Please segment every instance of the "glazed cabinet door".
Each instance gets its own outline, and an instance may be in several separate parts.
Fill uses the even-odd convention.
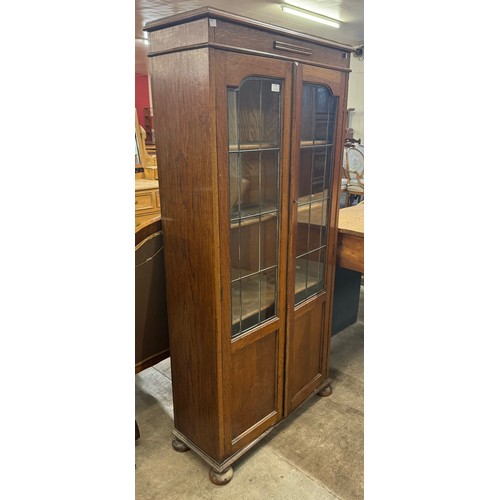
[[[284,337],[286,309],[286,264],[289,199],[288,195],[291,93],[291,63],[214,50],[211,56],[215,65],[217,108],[217,152],[218,162],[221,272],[222,366],[224,429],[226,455],[232,454],[245,447],[278,421],[283,415],[283,383]]]
[[[344,94],[346,77],[344,73],[300,64],[296,69],[291,176],[291,191],[290,236],[288,271],[288,303],[285,414],[289,413],[320,387],[327,379],[334,264],[334,254],[341,154],[342,128],[343,114],[339,111],[345,107]]]

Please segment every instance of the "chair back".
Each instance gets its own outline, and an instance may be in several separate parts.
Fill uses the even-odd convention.
[[[347,176],[349,182],[364,184],[364,147],[361,145],[356,145],[344,148],[344,157],[343,166]]]

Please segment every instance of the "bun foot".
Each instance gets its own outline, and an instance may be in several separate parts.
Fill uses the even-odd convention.
[[[209,472],[209,477],[212,483],[216,484],[217,485],[224,485],[226,484],[232,479],[233,475],[233,468],[230,466],[224,471],[220,473],[215,471],[212,467]]]
[[[185,444],[181,441],[175,438],[172,441],[172,446],[174,449],[175,450],[179,452],[184,452],[189,451],[190,448]]]
[[[329,384],[322,389],[322,390],[318,392],[318,395],[322,397],[327,397],[331,395],[332,393],[332,388],[331,384]]]

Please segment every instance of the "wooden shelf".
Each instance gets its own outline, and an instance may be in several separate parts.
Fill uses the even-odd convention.
[[[259,217],[257,217],[261,214],[256,214],[255,218],[254,216],[243,219],[239,219],[236,221],[231,222],[230,227],[232,229],[236,229],[240,227],[244,227],[266,221],[270,220],[277,217],[277,214],[264,214]]]
[[[258,151],[261,150],[279,150],[279,144],[275,143],[267,142],[266,143],[262,142],[255,143],[249,143],[233,144],[229,145],[229,151],[232,152]]]
[[[308,148],[316,146],[332,146],[332,144],[327,142],[326,140],[320,140],[312,141],[314,140],[310,140],[308,141],[301,141],[300,144],[300,148]]]
[[[242,227],[266,221],[277,217],[278,209],[275,204],[269,203],[263,203],[259,210],[259,205],[251,204],[242,205],[240,216],[232,216],[230,225],[231,229]]]
[[[320,226],[325,224],[327,220],[328,196],[328,189],[315,194],[310,197],[306,196],[298,199],[298,212],[297,219],[299,223],[310,223],[311,225]],[[309,206],[311,210],[309,215]]]
[[[260,310],[264,311],[273,305],[275,298],[275,289],[276,291],[275,281],[270,279],[265,283],[265,287],[259,291],[259,284],[258,280],[252,281],[248,280],[244,282],[241,291],[241,295],[243,298],[241,320],[243,321],[259,313],[259,293],[260,295]],[[306,273],[302,267],[301,269],[296,269],[295,282],[296,283],[295,290],[296,295],[306,290]],[[238,290],[232,289],[232,304],[239,304],[240,294]],[[240,315],[234,313],[235,307],[233,307],[232,322],[232,326],[240,322]],[[320,280],[309,281],[307,284],[309,288],[316,286]],[[319,270],[320,276],[323,276],[323,264],[319,262]],[[239,270],[233,269],[232,271],[237,274]],[[305,263],[307,259],[298,259]],[[249,270],[245,272],[251,274]],[[245,274],[244,270],[242,274]]]

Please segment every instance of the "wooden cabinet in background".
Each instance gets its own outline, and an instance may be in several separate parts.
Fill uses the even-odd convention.
[[[158,154],[158,172],[164,237],[168,244],[166,251],[167,294],[174,409],[174,448],[180,451],[192,449],[211,465],[210,478],[215,484],[225,484],[233,477],[231,464],[310,397],[331,394],[328,364],[337,226],[350,48],[209,8],[202,9],[148,23],[152,76],[152,91]]]
[[[149,179],[135,179],[135,225],[136,227],[160,214],[160,204],[158,182],[157,180]]]

